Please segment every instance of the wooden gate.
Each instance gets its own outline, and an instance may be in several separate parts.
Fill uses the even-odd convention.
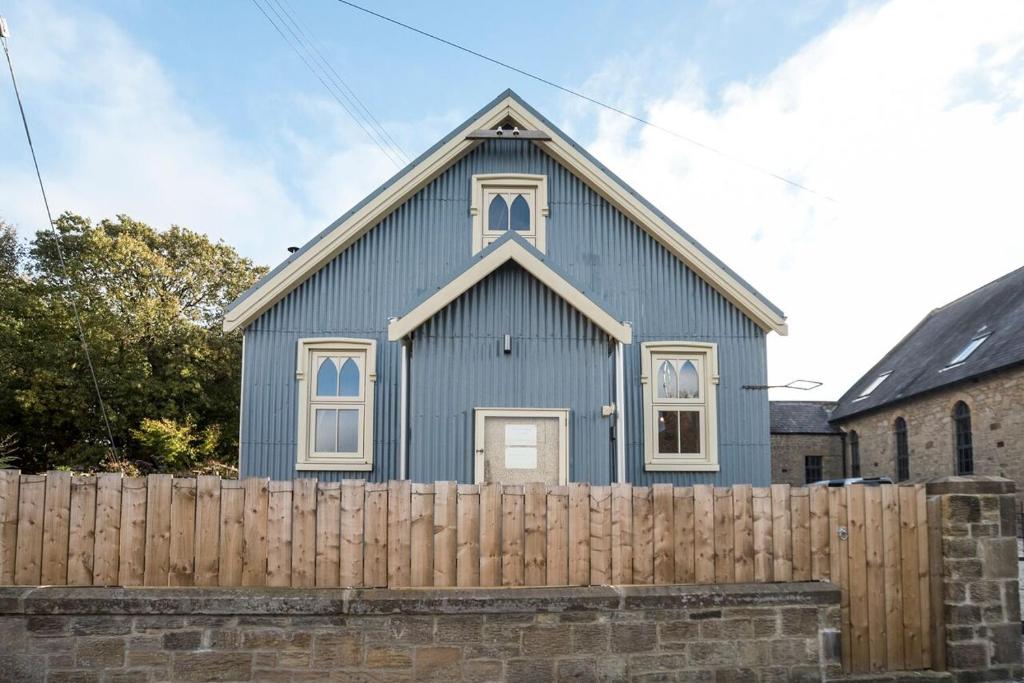
[[[650,486],[570,484],[566,486],[343,481],[321,482],[308,478],[276,483],[263,479],[173,478],[170,474],[128,479],[116,474],[73,476],[65,471],[33,476],[0,470],[0,584],[165,585],[321,587],[445,587],[832,581],[842,588],[843,668],[853,672],[938,668],[932,638],[940,636],[940,610],[933,606],[932,566],[940,561],[937,530],[930,536],[924,486],[773,487]]]

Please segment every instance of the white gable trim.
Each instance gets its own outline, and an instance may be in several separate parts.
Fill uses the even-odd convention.
[[[479,260],[404,316],[390,321],[388,329],[389,340],[394,341],[402,339],[436,314],[457,298],[508,261],[513,261],[565,300],[614,339],[625,344],[631,343],[632,332],[630,326],[618,321],[520,244],[510,240]]]
[[[466,133],[480,129],[489,129],[509,118],[524,128],[543,131],[552,137],[550,141],[536,140],[532,141],[574,173],[631,220],[651,235],[765,330],[788,334],[786,320],[737,279],[575,148],[572,143],[562,137],[510,96],[467,124],[447,142],[417,164],[265,282],[226,314],[223,328],[229,332],[247,325],[330,261],[381,220],[394,208],[408,199],[452,164],[482,142],[478,139],[466,139]]]

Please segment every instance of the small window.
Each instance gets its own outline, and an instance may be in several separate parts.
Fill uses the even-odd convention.
[[[850,466],[850,477],[857,478],[861,477],[861,469],[859,447],[859,437],[857,431],[850,431],[849,436]]]
[[[909,454],[907,428],[906,420],[902,417],[898,417],[895,421],[894,428],[896,451],[897,477],[898,481],[904,481],[910,478],[909,465]]]
[[[985,334],[981,336],[977,336],[969,341],[949,362],[943,369],[949,369],[963,363],[989,338],[990,334]]]
[[[472,253],[476,253],[511,230],[544,252],[546,246],[547,188],[547,176],[518,174],[487,174],[473,176],[473,189],[471,209],[473,220]]]
[[[643,345],[642,350],[645,438],[645,465],[647,470],[718,471],[715,391],[717,383],[717,348],[715,344],[676,342],[652,342]]]
[[[956,471],[957,475],[970,475],[974,474],[973,459],[973,441],[970,408],[962,401],[958,401],[954,407],[953,416],[955,435],[955,441]]]
[[[823,477],[822,468],[822,455],[805,456],[805,483],[810,484],[821,481]]]
[[[304,339],[299,342],[297,377],[299,404],[298,451],[296,468],[300,470],[372,470],[373,454],[373,403],[375,376],[375,342],[371,340],[351,339]]]
[[[891,371],[879,375],[863,390],[856,400],[861,400],[868,397],[870,395],[891,375]]]

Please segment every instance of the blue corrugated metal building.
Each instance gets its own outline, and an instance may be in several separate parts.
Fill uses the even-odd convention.
[[[511,91],[506,91],[262,279],[228,308],[224,327],[244,330],[240,465],[242,476],[345,478],[481,481],[740,483],[770,483],[767,393],[743,387],[766,384],[766,334],[787,332],[782,312]]]

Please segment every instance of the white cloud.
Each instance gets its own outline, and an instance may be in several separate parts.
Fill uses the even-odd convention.
[[[646,104],[648,119],[784,175],[839,201],[832,203],[649,128],[639,128],[610,113],[600,114],[592,151],[788,313],[792,335],[769,342],[769,380],[776,384],[803,377],[827,383],[815,392],[772,392],[775,398],[835,398],[868,369],[928,311],[1024,263],[1019,162],[1024,154],[1024,4],[1015,1],[974,3],[903,0],[853,11],[758,82],[732,84],[720,92],[708,92],[694,66],[682,59],[653,66],[676,86],[662,99]],[[629,56],[630,69],[611,64],[590,86],[612,93],[648,64]]]

